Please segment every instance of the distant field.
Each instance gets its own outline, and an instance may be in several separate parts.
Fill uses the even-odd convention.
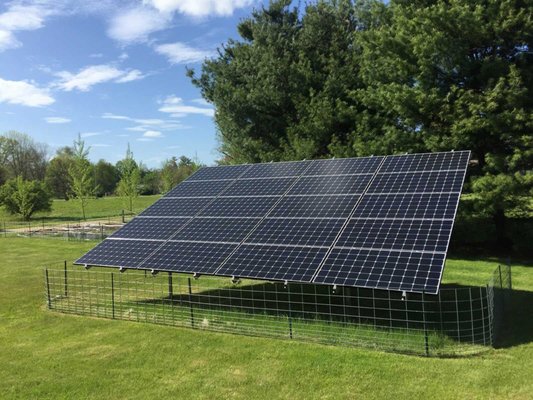
[[[75,220],[82,218],[80,203],[75,200],[71,200],[67,201],[63,200],[55,199],[52,206],[52,212],[48,213],[38,213],[33,216],[32,220],[40,221],[44,219],[47,222]],[[124,199],[119,197],[104,197],[90,200],[87,207],[86,212],[87,219],[114,216],[120,215],[125,207]],[[153,195],[151,196],[141,196],[135,199],[133,205],[133,212],[137,213],[143,210],[158,199],[161,195]],[[15,222],[20,221],[20,217],[10,215],[5,211],[3,207],[0,207],[0,220],[11,221]]]
[[[533,390],[533,264],[522,264],[513,266],[514,302],[512,317],[514,325],[509,330],[505,348],[487,352],[481,356],[451,359],[426,358],[385,353],[374,351],[198,331],[139,323],[63,315],[45,310],[45,302],[42,265],[64,259],[73,259],[93,246],[95,242],[68,242],[56,240],[0,238],[0,391],[2,399],[46,399],[77,398],[136,399],[160,398],[217,399],[428,399],[484,399],[491,398],[530,399]],[[499,262],[495,259],[467,260],[452,256],[445,271],[444,283],[483,285]]]

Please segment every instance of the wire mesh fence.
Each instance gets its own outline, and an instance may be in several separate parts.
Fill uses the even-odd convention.
[[[28,221],[0,221],[0,238],[15,237],[38,238],[61,238],[67,240],[103,240],[132,219],[134,214],[124,212],[120,215],[84,220],[80,219],[74,220],[49,220],[45,218]]]
[[[396,352],[434,356],[452,356],[474,354],[485,350],[495,343],[511,284],[510,267],[500,267],[486,287],[443,287],[438,295],[403,293],[382,290],[326,286],[320,285],[243,280],[236,283],[227,278],[202,276],[198,280],[184,274],[161,272],[155,275],[141,271],[112,272],[108,269],[71,267],[66,262],[61,267],[45,268],[45,284],[47,305],[50,309],[61,312],[124,320],[147,322],[205,330],[308,341],[349,346],[367,347]]]

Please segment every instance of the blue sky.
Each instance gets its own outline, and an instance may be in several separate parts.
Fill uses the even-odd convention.
[[[185,75],[186,66],[199,69],[201,62],[231,37],[237,38],[236,27],[238,21],[263,2],[259,0],[146,0],[142,1],[100,0],[17,0],[0,3],[0,133],[15,130],[27,133],[37,140],[49,144],[51,154],[60,146],[70,145],[79,133],[91,147],[91,159],[96,160],[102,158],[115,162],[124,157],[128,142],[136,158],[151,167],[159,167],[163,160],[174,155],[197,156],[203,163],[212,164],[218,157],[212,106],[203,101],[199,92]]]

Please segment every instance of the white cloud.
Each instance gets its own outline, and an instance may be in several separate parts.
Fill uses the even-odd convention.
[[[0,51],[12,48],[20,47],[22,45],[15,37],[14,32],[21,31],[35,30],[44,26],[44,21],[46,17],[53,14],[53,9],[48,8],[46,3],[38,2],[34,4],[23,4],[11,3],[7,10],[0,14]]]
[[[154,118],[135,118],[127,116],[110,113],[104,113],[100,118],[107,119],[120,120],[129,121],[135,123],[136,125],[130,127],[124,128],[129,131],[140,132],[152,131],[155,128],[161,131],[161,130],[166,131],[190,128],[174,120],[166,120]]]
[[[74,74],[67,71],[61,71],[56,74],[60,79],[55,86],[62,90],[69,91],[75,90],[86,91],[90,90],[92,86],[100,83],[109,82],[123,83],[144,78],[144,75],[138,70],[121,70],[111,65],[104,64],[100,65],[89,66],[82,69],[77,73]]]
[[[164,44],[155,46],[155,51],[160,54],[167,57],[168,61],[173,64],[177,64],[194,63],[203,61],[205,58],[209,57],[213,54],[207,51],[193,48],[183,43],[179,42]]]
[[[83,138],[98,136],[99,136],[103,134],[103,132],[84,132],[79,135]]]
[[[49,105],[55,102],[54,98],[50,96],[48,90],[36,86],[32,83],[27,81],[15,81],[5,80],[0,78],[0,103],[4,102],[6,103],[15,104],[33,107],[39,107]]]
[[[147,137],[152,138],[162,137],[162,133],[160,131],[148,130],[144,132],[143,137]]]
[[[171,13],[176,11],[185,14],[196,17],[204,17],[213,15],[220,16],[229,16],[238,8],[246,7],[254,3],[254,0],[145,0],[145,2],[151,4],[162,13]]]
[[[184,115],[194,114],[199,115],[203,115],[211,117],[214,116],[214,109],[210,108],[199,107],[187,105],[184,104],[182,99],[176,96],[169,96],[162,101],[162,106],[159,111],[173,115],[177,114]]]
[[[166,29],[171,19],[169,15],[165,15],[150,7],[142,7],[131,8],[125,11],[119,10],[110,21],[110,25],[107,32],[110,37],[115,40],[126,44],[146,41],[151,33],[161,30]]]
[[[52,124],[63,124],[71,122],[71,119],[63,117],[46,117],[45,120],[47,123]]]
[[[210,106],[212,105],[209,102],[202,98],[199,98],[191,100],[191,102],[205,106],[211,107]]]
[[[115,81],[118,83],[124,83],[136,80],[142,79],[145,77],[142,73],[142,72],[136,69],[132,70],[131,70],[124,75],[120,78]]]
[[[3,51],[9,49],[16,48],[21,46],[21,44],[10,31],[6,30],[0,29],[0,51]]]
[[[112,113],[104,113],[101,117],[101,118],[106,119],[126,120],[131,120],[129,117],[121,115],[117,115]]]

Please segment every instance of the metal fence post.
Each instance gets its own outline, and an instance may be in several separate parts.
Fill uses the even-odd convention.
[[[111,273],[111,291],[112,309],[112,319],[115,319],[115,305],[114,286],[114,275],[115,274]]]
[[[190,317],[191,327],[193,328],[195,327],[194,322],[194,314],[192,300],[192,294],[191,279],[189,276],[188,281],[188,285],[189,299],[190,313]]]
[[[122,213],[121,215],[122,219],[122,223],[125,223],[125,213],[124,209],[122,209]]]
[[[67,297],[68,293],[68,289],[67,272],[67,262],[65,259],[64,264],[64,296]]]
[[[172,272],[168,272],[168,296],[172,301],[173,295],[173,287]]]
[[[99,223],[100,227],[100,239],[102,240],[104,239],[103,226],[101,222]]]
[[[4,237],[7,238],[7,234],[6,223],[4,219],[3,223]]]
[[[468,288],[469,292],[469,304],[470,308],[471,324],[472,340],[472,344],[476,343],[475,342],[475,334],[474,317],[474,313],[472,299],[472,287]]]
[[[422,312],[423,320],[424,332],[425,342],[424,340],[425,346],[425,352],[426,356],[429,356],[429,343],[427,326],[426,322],[425,303],[425,294],[423,291],[422,296]]]
[[[486,325],[484,308],[483,293],[483,291],[481,287],[479,287],[479,291],[481,308],[481,312],[482,330],[483,340],[483,344],[486,345]]]
[[[290,286],[287,282],[287,286],[288,306],[288,313],[289,333],[289,338],[291,339],[293,338],[292,319],[291,299],[290,298]]]
[[[45,271],[46,288],[47,294],[47,303],[48,309],[52,309],[51,302],[50,290],[49,277],[48,268],[46,268]]]
[[[32,236],[31,225],[31,221],[28,221],[28,232],[30,237]]]

